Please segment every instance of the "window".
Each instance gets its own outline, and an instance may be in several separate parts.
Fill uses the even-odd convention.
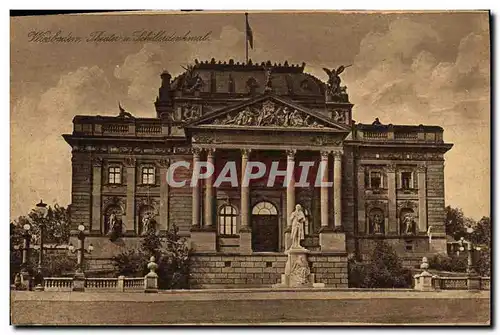
[[[257,204],[253,207],[252,211],[252,215],[277,215],[277,210],[275,206],[272,203],[264,201]]]
[[[108,168],[108,183],[111,184],[120,184],[121,182],[121,167],[117,166],[112,166]]]
[[[382,175],[380,171],[374,171],[370,172],[370,188],[375,189],[383,188],[382,187]]]
[[[143,167],[142,170],[142,184],[149,185],[154,185],[155,183],[155,171],[154,167]]]
[[[219,235],[236,235],[236,229],[237,211],[233,206],[229,205],[224,205],[219,211],[218,224],[219,222]]]
[[[407,172],[407,171],[405,172],[401,172],[401,187],[404,189],[409,189],[413,188],[412,181],[412,172]]]

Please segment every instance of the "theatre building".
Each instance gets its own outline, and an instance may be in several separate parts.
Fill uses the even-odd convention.
[[[290,216],[298,203],[305,213],[303,246],[311,251],[308,261],[317,281],[332,287],[347,287],[347,257],[367,258],[376,240],[384,239],[392,245],[407,265],[414,265],[423,256],[446,252],[444,188],[444,154],[453,146],[443,142],[443,130],[440,126],[420,125],[392,125],[383,120],[367,124],[355,123],[346,87],[340,85],[340,70],[325,70],[330,78],[326,83],[304,71],[304,65],[258,63],[196,61],[175,79],[166,71],[161,74],[161,86],[150,118],[137,118],[120,108],[118,116],[75,116],[73,134],[62,135],[72,149],[72,189],[71,222],[73,227],[84,225],[94,248],[90,265],[95,269],[110,267],[112,256],[130,247],[139,247],[142,235],[147,228],[162,233],[175,225],[188,240],[192,249],[191,283],[195,286],[257,286],[277,283],[284,270],[290,239]],[[191,185],[192,170],[200,161],[215,165],[215,174]],[[251,162],[262,163],[265,171],[245,185],[243,172]],[[238,183],[216,180],[232,163],[235,167]],[[122,227],[117,237],[109,238],[114,226]],[[294,172],[288,180],[283,174],[287,169]],[[272,169],[280,172],[273,182]],[[169,171],[174,183],[166,182]]]

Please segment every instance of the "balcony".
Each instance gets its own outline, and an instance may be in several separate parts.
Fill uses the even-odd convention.
[[[163,137],[169,135],[169,127],[159,119],[151,118],[127,118],[113,117],[91,116],[76,116],[73,121],[74,126],[73,131],[73,135],[101,136],[132,137]]]
[[[366,142],[394,142],[411,143],[415,142],[422,143],[432,143],[443,144],[443,128],[436,126],[428,126],[420,125],[416,126],[406,125],[376,125],[356,124],[353,139],[356,140]]]

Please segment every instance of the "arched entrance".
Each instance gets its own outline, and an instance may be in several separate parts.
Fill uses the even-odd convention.
[[[258,252],[275,252],[279,250],[279,222],[277,208],[271,203],[263,200],[255,205],[252,210],[252,250]]]

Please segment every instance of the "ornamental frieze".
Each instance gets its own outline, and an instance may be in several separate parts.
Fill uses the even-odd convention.
[[[104,210],[111,206],[118,206],[122,209],[123,213],[126,213],[126,199],[125,197],[113,196],[103,196],[102,199],[102,205]]]
[[[202,115],[202,107],[201,105],[193,104],[185,104],[181,106],[181,119],[180,121],[186,122],[190,122],[201,117]]]
[[[406,200],[402,201],[398,201],[397,204],[397,212],[398,214],[401,210],[402,209],[411,209],[415,212],[417,212],[418,206],[418,201]]]
[[[367,200],[365,204],[366,210],[364,211],[368,214],[371,210],[376,209],[381,209],[384,213],[388,213],[388,203],[387,201],[377,200]]]
[[[215,143],[215,140],[214,135],[210,134],[195,134],[197,135],[193,135],[192,138],[193,142],[198,143],[204,143],[208,144]]]
[[[136,209],[136,213],[140,213],[138,212],[145,206],[151,206],[154,210],[156,215],[157,214],[159,213],[160,204],[160,200],[158,198],[148,197],[136,197],[135,202]]]
[[[326,135],[321,135],[323,136],[317,136],[311,139],[311,142],[316,145],[331,145],[338,146],[342,145],[342,141],[330,137]]]
[[[231,125],[246,126],[269,127],[296,127],[319,128],[325,127],[316,120],[313,120],[311,116],[298,110],[293,110],[287,106],[276,105],[273,101],[266,101],[261,104],[252,105],[247,107],[241,111],[239,111],[227,114],[222,118],[217,119],[213,121],[213,124],[218,125]]]

